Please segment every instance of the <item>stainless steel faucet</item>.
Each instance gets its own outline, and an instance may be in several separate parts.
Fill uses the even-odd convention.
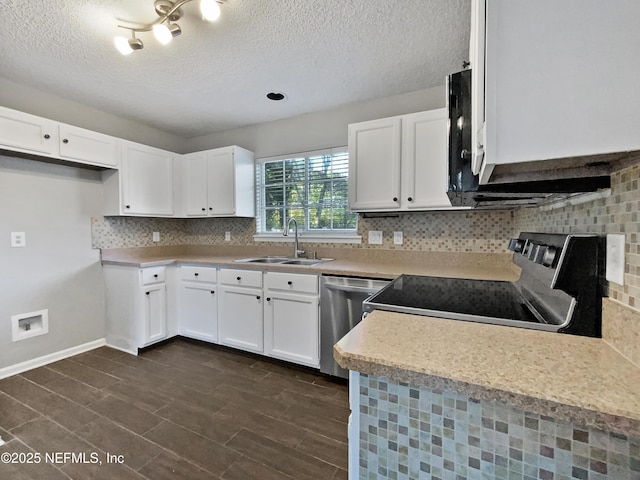
[[[292,221],[294,225],[294,252],[293,257],[298,259],[299,254],[303,254],[305,250],[299,250],[298,229],[298,225],[296,220],[294,217],[290,217],[288,221],[287,220],[287,225],[283,232],[283,236],[288,236]]]

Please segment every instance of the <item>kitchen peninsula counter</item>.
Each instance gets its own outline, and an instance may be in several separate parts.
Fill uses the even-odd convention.
[[[334,356],[342,367],[365,374],[384,377],[395,383],[405,383],[432,391],[448,391],[474,399],[491,401],[585,427],[591,427],[628,436],[640,437],[640,369],[601,339],[476,323],[380,311],[374,311],[361,322],[334,347]]]

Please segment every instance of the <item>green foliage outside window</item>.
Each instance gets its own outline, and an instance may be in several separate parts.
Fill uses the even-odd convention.
[[[284,223],[290,217],[296,218],[300,229],[314,232],[329,231],[353,231],[357,229],[357,214],[349,211],[347,198],[348,158],[346,151],[330,153],[296,157],[282,160],[268,161],[259,164],[258,169],[260,188],[260,233],[269,233],[282,232]]]

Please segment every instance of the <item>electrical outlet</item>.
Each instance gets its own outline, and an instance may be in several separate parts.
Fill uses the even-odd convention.
[[[403,243],[403,232],[401,231],[394,231],[393,238],[394,244],[397,245],[402,245]]]
[[[229,231],[225,231],[225,241],[230,241],[231,239],[231,232]]]
[[[368,244],[372,244],[381,245],[383,242],[382,231],[369,231],[368,236]]]
[[[153,232],[152,235],[152,241],[155,242],[159,242],[160,240],[160,233],[158,232]]]
[[[11,247],[17,248],[20,247],[25,247],[26,245],[26,236],[25,232],[11,232]]]
[[[607,234],[606,239],[606,279],[620,285],[624,285],[625,257],[625,234]]]

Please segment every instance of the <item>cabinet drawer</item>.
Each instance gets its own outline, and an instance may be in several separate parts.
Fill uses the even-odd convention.
[[[141,281],[141,285],[146,285],[156,283],[165,282],[165,266],[160,267],[155,267],[143,268],[140,275]]]
[[[193,266],[181,266],[179,275],[181,280],[202,282],[213,283],[217,283],[217,272],[216,268],[211,267]]]
[[[231,285],[262,288],[262,271],[258,271],[237,269],[220,269],[220,283],[227,285]]]
[[[267,272],[265,275],[265,286],[267,289],[278,290],[293,292],[301,292],[314,294],[318,294],[318,277],[315,275],[311,275],[295,274],[275,272]]]

